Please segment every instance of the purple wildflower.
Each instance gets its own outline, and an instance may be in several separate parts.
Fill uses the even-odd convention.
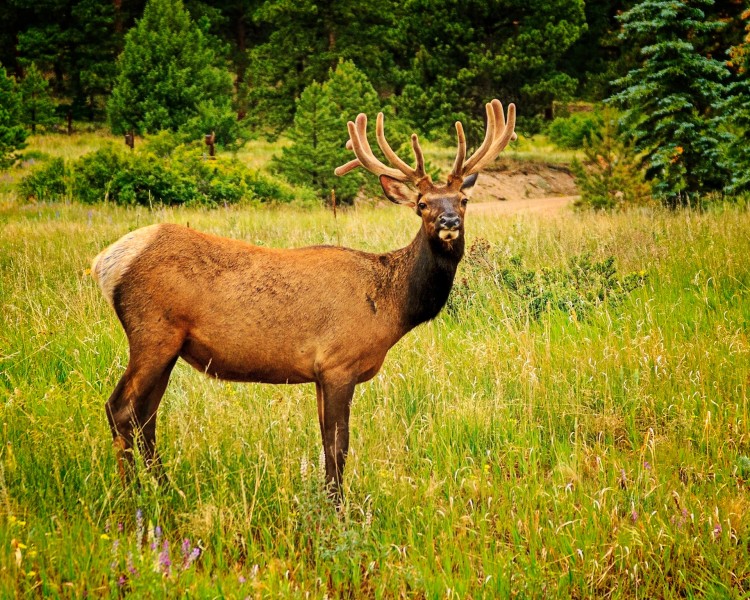
[[[117,527],[118,532],[121,533],[124,531],[124,525],[122,522],[118,522]]]
[[[244,576],[240,575],[238,578],[238,580],[240,584],[244,584],[246,582],[246,578]]]
[[[171,567],[172,563],[170,556],[169,549],[169,544],[167,540],[164,540],[162,551],[159,555],[159,564],[164,575],[169,575],[171,571]]]
[[[143,512],[139,507],[136,512],[136,540],[137,550],[139,555],[141,554],[144,531]]]
[[[134,577],[138,575],[138,571],[137,570],[134,566],[132,553],[129,553],[127,559],[127,569],[130,574]]]
[[[651,470],[651,466],[649,462],[648,461],[644,461],[644,468],[647,470]]]
[[[720,523],[718,522],[717,522],[714,527],[713,531],[714,539],[718,538],[720,535],[722,531],[722,527]]]
[[[633,510],[631,513],[631,519],[634,523],[636,522],[638,518],[638,514],[637,511]]]
[[[620,474],[620,479],[619,481],[620,485],[623,489],[627,489],[627,477],[626,473],[624,469],[621,469]]]
[[[124,587],[127,581],[125,575],[121,575],[118,580],[118,582],[117,582],[119,587]]]

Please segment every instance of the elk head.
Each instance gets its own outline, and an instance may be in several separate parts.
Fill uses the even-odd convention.
[[[381,151],[395,168],[387,166],[375,157],[367,139],[367,116],[362,113],[358,115],[355,122],[348,122],[349,139],[346,147],[354,151],[356,158],[335,170],[336,175],[341,176],[360,166],[379,176],[385,194],[392,202],[413,207],[422,220],[424,229],[430,241],[451,249],[459,238],[463,248],[464,220],[466,206],[479,172],[497,156],[517,136],[514,132],[515,120],[515,104],[509,104],[506,122],[501,103],[496,99],[486,105],[487,121],[486,135],[480,147],[466,161],[466,141],[462,124],[458,120],[455,124],[458,140],[457,154],[451,171],[445,184],[435,184],[425,170],[424,157],[416,134],[412,134],[411,140],[415,158],[415,167],[411,167],[397,156],[388,143],[384,134],[384,117],[382,112],[378,114],[376,122],[376,138]]]

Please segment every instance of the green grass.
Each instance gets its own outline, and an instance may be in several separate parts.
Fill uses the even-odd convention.
[[[648,211],[603,215],[474,216],[467,222],[469,242],[487,239],[500,266],[504,257],[521,256],[526,269],[563,269],[571,257],[589,253],[597,261],[614,255],[619,274],[646,271],[646,283],[616,305],[601,303],[582,320],[556,310],[528,320],[513,296],[487,272],[480,278],[465,262],[458,276],[474,298],[410,333],[391,351],[379,376],[358,388],[353,402],[351,452],[346,471],[346,505],[339,516],[322,497],[319,436],[313,387],[226,384],[208,379],[181,363],[176,369],[159,414],[159,441],[171,483],[159,488],[143,474],[140,489],[125,489],[118,478],[103,406],[127,362],[127,345],[116,318],[86,271],[92,256],[128,230],[157,221],[188,223],[192,227],[277,247],[331,242],[378,252],[406,244],[419,226],[413,214],[397,207],[343,210],[336,221],[323,209],[144,210],[68,205],[19,206],[9,200],[0,206],[0,425],[0,597],[27,596],[354,597],[745,597],[750,591],[750,460],[748,385],[750,381],[750,212],[732,207],[707,213]],[[185,569],[180,547],[185,539],[202,547],[202,555]],[[155,551],[136,534],[150,526],[163,530]],[[170,544],[170,575],[163,573],[164,539]]]

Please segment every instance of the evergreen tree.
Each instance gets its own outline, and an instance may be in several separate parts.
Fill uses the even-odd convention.
[[[131,129],[140,133],[166,129],[175,131],[199,113],[198,107],[203,103],[202,113],[231,112],[231,79],[227,71],[217,66],[217,57],[209,45],[204,34],[191,19],[181,0],[148,0],[142,19],[127,33],[124,51],[118,61],[119,75],[108,105],[108,115],[113,131],[120,133]],[[206,103],[214,105],[212,111],[205,108]]]
[[[76,117],[94,118],[99,116],[105,97],[110,93],[115,75],[115,60],[122,42],[122,1],[110,2],[99,0],[12,0],[16,11],[16,40],[17,74],[31,63],[35,63],[41,70],[52,74],[52,87],[57,96],[69,98],[69,110]],[[123,2],[127,7],[133,2]]]
[[[576,202],[576,206],[602,210],[646,204],[652,200],[649,186],[644,179],[644,173],[630,144],[624,142],[618,128],[616,114],[610,109],[602,114],[602,127],[592,135],[590,140],[584,140],[583,147],[584,162],[574,160],[571,166],[581,195],[580,199]]]
[[[726,100],[720,104],[719,111],[726,116],[731,133],[731,137],[726,149],[726,154],[724,158],[724,165],[729,173],[730,179],[728,191],[732,193],[745,193],[750,192],[750,36],[750,10],[746,10],[741,16],[747,21],[746,30],[747,34],[743,42],[730,49],[730,65],[734,72],[734,77],[729,86]]]
[[[50,95],[49,88],[49,83],[33,62],[26,71],[25,75],[20,84],[19,89],[22,101],[23,123],[30,128],[32,133],[36,133],[37,126],[51,126],[55,121],[55,105]]]
[[[702,8],[712,4],[712,0],[645,0],[622,15],[623,41],[641,46],[642,63],[615,84],[621,91],[608,99],[625,110],[621,123],[633,137],[636,151],[642,153],[648,178],[654,180],[654,194],[671,207],[689,201],[691,196],[722,189],[725,177],[719,168],[720,138],[712,109],[723,93],[722,79],[728,74],[723,64],[700,54],[690,41],[720,27],[717,23],[706,21]]]
[[[16,87],[14,79],[8,76],[4,68],[0,65],[0,168],[11,166],[15,159],[14,151],[24,147],[27,133],[22,123],[21,110],[21,99]]]
[[[404,86],[399,106],[420,130],[427,132],[438,129],[448,134],[457,119],[468,128],[468,139],[482,139],[484,103],[497,97],[506,102],[517,102],[519,107],[519,124],[522,129],[533,130],[537,115],[551,116],[552,101],[570,97],[577,87],[577,81],[557,68],[563,56],[585,29],[583,0],[531,0],[521,3],[511,0],[469,0],[459,3],[452,0],[407,0],[401,8],[399,39],[406,40]]]
[[[333,0],[329,2],[318,2],[314,0],[266,0],[254,15],[256,23],[268,30],[268,39],[250,50],[248,75],[249,103],[253,105],[259,125],[270,129],[277,133],[290,125],[295,111],[295,100],[312,81],[324,81],[330,68],[336,67],[340,59],[352,60],[380,90],[394,90],[398,72],[395,67],[394,56],[396,46],[404,43],[395,24],[397,0],[383,0],[376,3],[357,0]]]
[[[344,147],[348,137],[346,121],[355,119],[357,114],[364,112],[373,118],[379,110],[377,94],[366,76],[351,61],[341,61],[335,71],[329,71],[329,79],[322,85],[315,82],[304,90],[298,102],[293,125],[288,134],[294,143],[283,150],[281,157],[274,160],[277,167],[290,181],[313,187],[322,199],[329,198],[331,189],[335,188],[337,200],[350,203],[366,180],[360,169],[341,178],[334,176],[334,169],[352,159],[352,153]]]

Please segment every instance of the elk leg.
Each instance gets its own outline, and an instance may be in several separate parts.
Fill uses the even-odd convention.
[[[341,488],[349,441],[349,425],[350,407],[355,385],[355,381],[335,382],[326,380],[316,385],[318,400],[318,412],[324,451],[326,476],[326,487],[331,497],[339,504],[343,497]]]
[[[166,367],[157,381],[147,399],[141,406],[141,411],[136,415],[140,428],[139,447],[147,468],[153,468],[158,478],[162,480],[164,476],[160,457],[156,449],[156,431],[157,411],[169,381],[170,376],[177,359],[176,356]]]
[[[131,347],[131,358],[126,370],[106,404],[105,408],[113,437],[120,475],[125,481],[129,478],[133,463],[133,444],[137,429],[141,428],[152,404],[154,414],[158,403],[151,400],[157,397],[160,400],[176,357],[176,351],[166,359],[150,355],[149,360],[139,360],[136,356],[143,356],[144,353],[135,353]],[[155,430],[145,434],[155,441]],[[150,426],[155,425],[155,418],[150,421]]]

